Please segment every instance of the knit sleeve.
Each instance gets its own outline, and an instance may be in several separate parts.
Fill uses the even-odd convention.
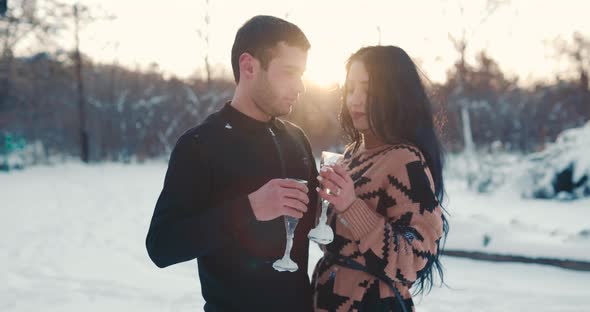
[[[443,222],[442,209],[435,196],[430,172],[419,154],[412,150],[403,149],[389,153],[381,164],[382,181],[376,183],[375,190],[364,194],[359,194],[357,199],[340,217],[349,228],[357,241],[363,261],[370,272],[376,275],[384,275],[395,281],[410,285],[419,278],[423,272],[429,269],[432,262],[436,259],[439,242],[443,234]],[[367,202],[377,199],[376,209],[371,209]]]

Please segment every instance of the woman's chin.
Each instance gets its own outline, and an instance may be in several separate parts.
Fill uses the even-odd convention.
[[[368,125],[362,124],[357,124],[353,123],[354,128],[358,131],[362,133],[363,133],[369,130],[369,129]]]

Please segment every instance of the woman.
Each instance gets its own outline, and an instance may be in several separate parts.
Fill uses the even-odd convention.
[[[324,256],[316,266],[313,279],[315,311],[414,311],[410,287],[418,293],[426,288],[431,289],[433,282],[433,270],[437,270],[442,281],[442,271],[438,258],[441,241],[446,235],[448,227],[441,205],[444,191],[442,175],[442,149],[434,127],[431,104],[414,63],[402,49],[392,46],[375,46],[359,49],[347,62],[347,76],[340,119],[342,127],[351,140],[341,163],[321,171],[318,178],[324,189],[318,189],[320,196],[330,202],[329,222],[335,233],[334,241],[323,247]]]

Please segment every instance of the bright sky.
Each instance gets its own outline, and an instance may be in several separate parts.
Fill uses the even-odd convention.
[[[555,72],[563,72],[571,68],[565,60],[556,60],[552,40],[561,35],[568,39],[575,30],[590,37],[590,2],[583,0],[540,1],[536,0],[512,0],[510,4],[502,7],[483,23],[485,0],[414,0],[410,1],[392,0],[335,1],[331,0],[300,0],[296,1],[252,0],[244,1],[210,0],[209,52],[211,63],[231,74],[230,53],[236,30],[249,18],[260,13],[284,17],[298,25],[306,34],[312,45],[309,56],[306,77],[311,81],[322,84],[341,81],[344,75],[343,66],[347,57],[361,46],[378,44],[379,40],[378,26],[381,30],[381,43],[401,46],[417,61],[432,81],[445,80],[447,70],[456,59],[456,53],[448,35],[460,36],[464,28],[469,39],[468,59],[472,60],[477,51],[486,49],[506,73],[520,76],[523,81],[551,79]],[[115,21],[96,23],[86,28],[82,38],[82,50],[100,61],[145,66],[155,61],[165,72],[185,78],[204,66],[205,44],[197,35],[198,28],[204,30],[205,0],[87,0],[82,2],[92,6],[99,6],[118,17]],[[465,6],[464,14],[459,13],[459,2]]]

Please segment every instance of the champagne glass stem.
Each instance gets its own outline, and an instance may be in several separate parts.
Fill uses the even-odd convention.
[[[295,230],[298,223],[298,219],[292,217],[286,216],[285,215],[285,220],[287,239],[285,251],[285,256],[289,256],[290,258],[290,253],[292,248]]]
[[[290,253],[292,248],[293,242],[293,235],[291,235],[287,237],[287,242],[285,250],[285,255],[283,256],[290,258]]]
[[[329,204],[330,203],[326,200],[322,200],[322,209],[321,213],[320,220],[319,220],[321,224],[327,223],[327,212]]]

